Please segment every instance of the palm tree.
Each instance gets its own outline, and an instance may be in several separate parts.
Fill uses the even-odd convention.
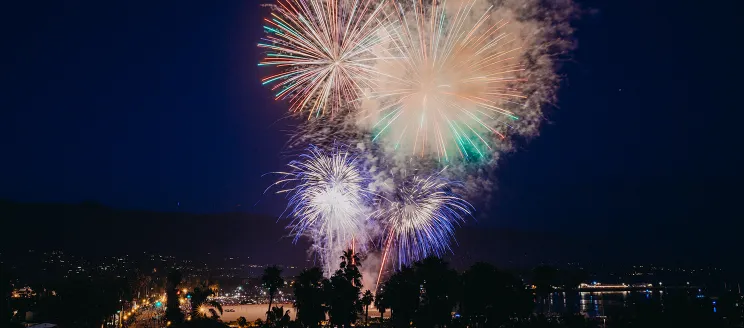
[[[202,285],[201,287],[196,287],[191,294],[191,315],[192,319],[199,318],[207,318],[206,313],[209,312],[212,319],[217,319],[223,312],[223,310],[220,303],[214,300],[209,300],[208,298],[214,295],[214,291],[206,285]],[[212,308],[207,309],[207,305]]]
[[[347,264],[359,266],[360,262],[360,260],[357,254],[352,251],[354,250],[349,249],[345,251],[343,251],[341,258],[342,262],[341,264],[341,268],[345,268]]]
[[[340,268],[343,272],[344,276],[350,281],[351,281],[352,285],[360,288],[362,287],[361,278],[362,277],[358,269],[361,265],[360,257],[350,249],[345,251],[344,251],[341,257],[342,262],[340,264]]]
[[[379,312],[380,314],[381,324],[384,317],[384,315],[389,306],[384,298],[384,293],[380,291],[377,294],[374,301],[375,307]]]
[[[314,266],[314,268],[303,270],[298,276],[293,286],[295,297],[294,303],[297,316],[297,321],[301,322],[304,327],[318,327],[320,321],[325,320],[326,311],[325,304],[326,300],[326,296],[323,291],[323,286],[328,284],[324,278],[320,268]]]
[[[275,294],[278,289],[279,288],[284,285],[284,281],[281,275],[282,270],[275,266],[270,266],[265,269],[262,277],[262,281],[264,288],[268,289],[269,297],[269,304],[267,312],[267,323],[270,323],[270,319],[269,314],[272,308],[273,300]]]
[[[369,306],[373,303],[374,299],[374,297],[370,290],[366,290],[361,299],[361,303],[364,305],[365,309],[365,325],[368,325],[368,314]]]
[[[279,328],[288,327],[291,320],[290,315],[289,317],[290,310],[284,311],[283,305],[282,307],[273,307],[271,311],[269,311],[269,317],[271,320],[270,326]]]
[[[358,268],[361,264],[359,258],[350,250],[343,253],[339,270],[336,271],[324,285],[325,292],[328,296],[327,300],[328,312],[331,324],[340,327],[349,327],[356,319],[358,314],[363,310],[359,299],[360,297],[362,285],[361,280],[361,274]]]

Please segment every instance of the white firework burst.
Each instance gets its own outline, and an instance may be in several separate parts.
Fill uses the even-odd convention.
[[[296,242],[302,236],[308,236],[312,241],[314,250],[319,256],[326,275],[328,275],[337,269],[339,255],[343,250],[353,247],[355,242],[363,246],[368,239],[364,228],[370,213],[368,204],[371,194],[366,188],[368,181],[359,169],[357,157],[345,150],[324,151],[316,147],[310,147],[309,152],[301,156],[300,160],[292,161],[288,166],[292,169],[287,172],[277,172],[284,176],[272,185],[288,186],[276,192],[289,194],[288,208],[292,220],[289,226]]]

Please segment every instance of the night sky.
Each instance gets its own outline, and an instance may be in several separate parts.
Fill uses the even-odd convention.
[[[236,1],[19,1],[2,5],[2,41],[0,81],[0,199],[24,202],[76,203],[93,200],[114,208],[198,213],[247,212],[277,216],[285,204],[282,198],[262,195],[272,178],[262,174],[280,169],[290,159],[280,153],[293,122],[283,119],[287,105],[274,102],[269,91],[259,83],[257,40],[265,11],[254,0]],[[742,172],[741,102],[735,99],[742,83],[733,77],[733,65],[736,61],[734,20],[724,17],[737,11],[722,4],[707,9],[695,1],[633,1],[581,1],[585,12],[575,24],[578,49],[563,64],[559,101],[547,110],[548,121],[539,137],[521,145],[519,151],[504,157],[496,173],[498,189],[488,204],[480,204],[476,224],[485,228],[615,236],[615,240],[632,243],[634,252],[662,249],[657,255],[696,253],[702,258],[715,251],[724,260],[735,244],[731,239],[744,228],[740,207]]]

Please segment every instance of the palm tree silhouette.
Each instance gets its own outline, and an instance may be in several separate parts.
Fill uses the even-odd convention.
[[[327,300],[328,312],[331,325],[342,327],[349,327],[357,318],[358,314],[362,312],[362,305],[359,298],[361,293],[362,284],[361,279],[362,277],[358,267],[361,263],[359,257],[355,255],[351,249],[343,252],[339,269],[333,274],[324,286],[325,294],[328,296]]]
[[[295,297],[294,305],[297,312],[297,320],[302,323],[305,327],[318,327],[320,321],[325,319],[326,312],[325,303],[326,301],[323,286],[330,284],[323,278],[323,274],[320,268],[314,266],[314,268],[303,270],[298,276],[293,286]]]
[[[343,251],[341,258],[342,262],[341,263],[341,268],[346,268],[347,264],[359,266],[360,262],[360,260],[357,254],[352,251],[354,250],[349,249],[345,251]]]
[[[269,297],[269,306],[267,312],[267,323],[270,323],[270,318],[269,314],[272,308],[273,300],[275,294],[278,289],[279,288],[284,285],[284,281],[281,275],[282,270],[275,266],[270,266],[265,269],[262,277],[262,281],[264,288],[268,289]]]
[[[381,325],[384,318],[385,313],[389,307],[389,306],[384,298],[384,293],[380,292],[378,292],[376,296],[374,301],[375,307],[378,311],[380,314]]]
[[[191,315],[192,319],[199,318],[207,318],[207,312],[211,314],[211,318],[216,319],[223,313],[223,310],[220,303],[214,300],[208,300],[209,297],[215,295],[214,291],[206,285],[202,285],[201,287],[196,287],[191,294]]]
[[[351,281],[352,285],[361,288],[362,285],[361,280],[361,274],[359,271],[358,267],[361,266],[361,261],[357,254],[353,252],[350,248],[349,250],[343,251],[343,255],[341,257],[342,262],[340,264],[340,268],[343,272],[344,277],[350,281]]]
[[[290,310],[284,310],[283,306],[281,307],[273,307],[269,312],[269,317],[272,323],[274,323],[269,326],[280,328],[287,327],[291,320],[290,315],[289,317]]]
[[[365,309],[365,325],[368,326],[368,314],[369,306],[373,303],[374,299],[374,297],[371,292],[370,290],[366,290],[361,299],[361,303],[364,305]]]

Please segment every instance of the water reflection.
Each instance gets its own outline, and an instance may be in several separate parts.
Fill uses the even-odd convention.
[[[546,297],[539,297],[535,299],[536,307],[535,312],[547,315],[565,313],[579,313],[591,317],[599,317],[612,316],[632,305],[645,303],[649,304],[653,303],[657,303],[663,306],[664,296],[664,291],[649,291],[615,291],[554,293]]]

